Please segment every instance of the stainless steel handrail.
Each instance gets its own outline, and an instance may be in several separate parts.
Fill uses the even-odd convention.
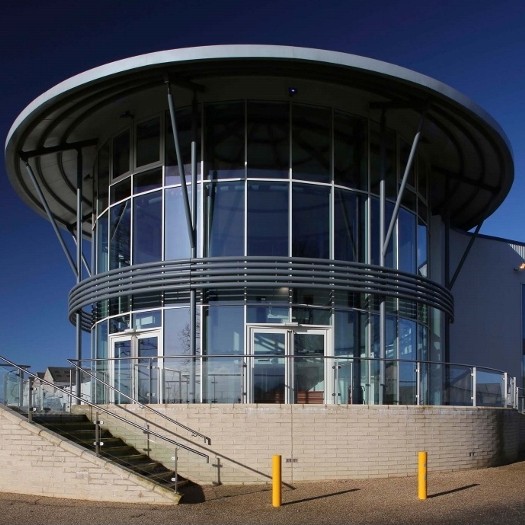
[[[103,406],[94,404],[82,397],[76,395],[69,391],[67,395],[79,401],[84,404],[103,412],[115,418],[124,423],[139,429],[146,434],[152,435],[175,446],[186,450],[190,452],[205,458],[209,463],[209,456],[206,454],[169,438],[149,429],[147,425],[143,427],[139,424],[131,421],[126,418],[111,411]],[[26,373],[34,379],[38,379],[39,382],[47,385],[53,388],[58,388],[54,384],[21,367],[3,356],[0,356],[0,360],[17,369]],[[32,407],[28,407],[28,411],[32,411]]]
[[[340,364],[344,362],[355,363],[359,362],[370,366],[389,365],[395,363],[399,365],[413,365],[415,374],[413,382],[417,390],[415,397],[415,404],[425,404],[422,400],[422,391],[428,391],[428,386],[423,386],[423,375],[427,376],[429,368],[437,367],[436,371],[440,370],[443,374],[440,393],[448,392],[448,388],[458,380],[459,376],[453,375],[461,369],[461,380],[470,377],[470,386],[463,391],[469,396],[471,405],[476,406],[477,395],[482,393],[477,387],[475,379],[477,375],[479,385],[484,385],[486,381],[479,381],[480,374],[485,373],[499,375],[502,390],[500,394],[499,401],[490,406],[510,406],[517,407],[517,403],[513,400],[510,404],[508,399],[517,399],[517,393],[509,391],[515,389],[513,383],[509,383],[507,373],[498,369],[487,367],[481,367],[460,363],[454,363],[426,360],[418,360],[398,358],[385,358],[337,355],[327,356],[284,355],[272,353],[264,354],[244,354],[221,354],[188,356],[182,355],[143,357],[130,357],[110,359],[85,359],[82,363],[102,363],[106,364],[119,361],[152,360],[164,362],[190,359],[195,361],[211,359],[242,359],[246,363],[246,359],[272,359],[276,358],[304,360],[310,358],[331,363],[336,362]],[[124,397],[137,404],[158,413],[155,409],[123,393]],[[465,405],[464,400],[457,401],[449,400],[443,405]],[[101,380],[99,381],[115,391],[120,393],[119,389]],[[234,374],[243,378],[246,371],[244,367],[239,370],[240,374]],[[157,367],[159,371],[168,370],[167,366]],[[377,383],[380,388],[386,385]],[[165,414],[159,413],[163,418]],[[432,391],[437,391],[438,386]]]
[[[115,392],[141,407],[146,409],[175,425],[191,433],[193,437],[202,437],[207,445],[211,445],[211,438],[175,420],[150,406],[150,405],[142,403],[133,397],[126,394],[107,382],[97,377],[87,370],[79,365],[79,360],[68,359],[68,362],[72,364],[76,368],[89,375],[91,378],[109,388]],[[153,359],[159,359],[157,358],[149,358],[141,357],[142,360]],[[150,421],[150,425],[155,423]],[[131,359],[129,358],[121,358],[124,359]]]

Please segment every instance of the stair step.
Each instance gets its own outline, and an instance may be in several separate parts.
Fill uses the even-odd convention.
[[[147,479],[167,488],[175,490],[174,473],[161,463],[153,460],[147,455],[126,443],[121,438],[115,437],[106,429],[101,429],[100,439],[103,443],[99,450],[100,456],[112,461]],[[95,425],[84,415],[41,415],[33,417],[33,421],[90,450],[94,450],[95,432]],[[177,489],[191,483],[186,479],[179,476],[177,485]]]

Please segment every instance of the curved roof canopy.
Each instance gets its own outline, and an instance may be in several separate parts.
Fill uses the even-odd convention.
[[[420,146],[430,163],[430,183],[432,195],[432,212],[449,216],[453,226],[468,229],[478,224],[499,206],[509,191],[513,180],[513,163],[510,145],[502,130],[490,116],[461,93],[434,79],[391,64],[350,54],[314,49],[260,45],[220,45],[162,51],[121,60],[89,70],[60,83],[43,94],[25,108],[10,129],[5,146],[7,172],[16,191],[31,207],[44,214],[41,201],[27,173],[24,160],[28,158],[53,216],[60,225],[71,228],[76,222],[77,149],[83,150],[82,177],[89,179],[97,149],[106,131],[108,119],[115,118],[115,108],[122,99],[130,100],[152,90],[165,89],[166,77],[176,86],[205,92],[207,81],[234,77],[283,77],[329,83],[342,89],[359,90],[379,119],[381,110],[385,108],[389,127],[417,130],[421,112],[426,111]],[[91,184],[85,184],[83,213],[86,219],[82,229],[90,236]]]

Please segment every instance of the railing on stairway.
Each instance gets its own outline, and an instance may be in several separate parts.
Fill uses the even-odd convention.
[[[95,410],[95,425],[99,425],[99,411],[116,419],[128,427],[137,429],[149,438],[153,436],[172,447],[173,453],[170,458],[175,461],[175,474],[173,480],[177,489],[178,478],[176,457],[178,449],[183,449],[190,453],[203,457],[209,464],[209,455],[205,453],[170,438],[150,428],[149,421],[144,426],[127,418],[123,415],[116,413],[105,406],[94,404],[83,396],[78,396],[72,392],[73,388],[58,387],[53,383],[28,370],[29,365],[19,365],[0,355],[0,366],[7,370],[7,374],[13,374],[12,379],[4,376],[3,386],[0,390],[0,404],[4,404],[22,413],[27,412],[28,421],[32,421],[35,413],[50,414],[53,410],[45,407],[38,412],[33,401],[33,386],[36,381],[41,386],[47,387],[49,394],[58,390],[62,396],[50,396],[59,404],[63,404],[64,397],[69,398],[69,407],[72,399]],[[203,437],[208,444],[209,438],[183,425],[178,424],[195,435]],[[96,431],[94,446],[98,447],[101,441],[100,436],[100,427]],[[57,412],[62,413],[66,410],[57,410]],[[178,423],[171,419],[167,418],[173,423]]]
[[[179,422],[149,405],[141,402],[135,398],[125,393],[109,383],[109,382],[99,377],[95,374],[80,365],[78,360],[68,359],[68,362],[83,373],[81,374],[86,374],[90,377],[97,383],[104,385],[104,387],[112,391],[122,398],[126,399],[132,403],[136,404],[141,408],[145,409],[165,420],[191,433],[192,437],[201,437],[207,445],[211,445],[211,438]],[[158,426],[154,422],[150,421],[149,423]]]

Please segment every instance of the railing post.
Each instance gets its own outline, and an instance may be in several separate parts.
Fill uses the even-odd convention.
[[[30,375],[28,378],[28,421],[31,423],[33,419],[33,397],[32,393],[33,389],[33,379]]]
[[[103,422],[99,419],[99,412],[96,412],[95,417],[95,443],[94,441],[96,455],[99,456],[100,454],[100,447],[104,444],[101,440],[101,431],[100,427]]]
[[[472,366],[472,406],[477,406],[477,368]]]
[[[174,482],[174,489],[177,494],[178,492],[178,450],[176,447],[174,451],[174,457],[173,455],[172,459],[174,462],[174,477],[170,480]]]
[[[24,390],[24,371],[23,369],[19,369],[19,391],[18,408],[21,410],[23,406]]]
[[[421,365],[420,361],[416,361],[416,405],[420,405],[421,403],[421,393],[422,389],[421,382]]]

